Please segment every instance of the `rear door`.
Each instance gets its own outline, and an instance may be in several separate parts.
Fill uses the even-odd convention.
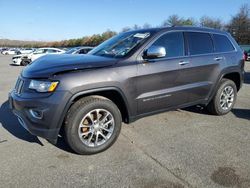
[[[214,47],[212,37],[210,33],[202,32],[185,32],[185,38],[187,42],[188,46],[188,53],[191,59],[191,66],[188,73],[189,75],[187,79],[192,83],[192,87],[188,95],[188,102],[193,103],[199,101],[206,100],[209,96],[213,86],[216,82],[222,66],[224,66],[225,62],[225,58],[223,55],[214,53]]]

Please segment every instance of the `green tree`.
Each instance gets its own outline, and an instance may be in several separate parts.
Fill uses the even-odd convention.
[[[174,14],[175,15],[170,15],[167,20],[163,21],[162,26],[165,27],[179,26],[190,25],[196,25],[195,20],[192,18],[187,18],[187,19],[179,17],[178,15]]]

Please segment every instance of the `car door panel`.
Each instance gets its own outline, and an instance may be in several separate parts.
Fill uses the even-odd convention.
[[[185,58],[170,59],[157,61],[153,63],[143,63],[138,65],[138,69],[137,84],[138,95],[136,99],[138,104],[138,113],[141,114],[149,112],[168,108],[182,104],[187,102],[187,93],[189,89],[190,85],[186,84],[185,77],[184,73],[182,75],[183,70],[188,69],[190,65],[186,64],[184,69],[179,63],[183,61],[189,61],[189,58]],[[179,68],[182,67],[182,69]]]
[[[190,73],[194,73],[189,75],[190,82],[192,82],[195,86],[189,94],[189,101],[192,102],[200,100],[207,100],[215,82],[219,74],[220,67],[223,62],[223,60],[219,61],[213,59],[217,57],[213,55],[205,55],[203,56],[192,57],[191,60],[192,64]]]
[[[209,98],[210,94],[219,74],[220,68],[225,62],[225,57],[214,53],[214,48],[212,38],[209,33],[189,32],[185,32],[185,37],[188,42],[188,46],[189,52],[191,59],[191,63],[190,74],[188,78],[193,85],[195,86],[188,95],[189,102],[193,102],[197,101],[206,100]]]

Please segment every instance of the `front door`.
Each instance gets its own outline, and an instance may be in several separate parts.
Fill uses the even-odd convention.
[[[142,63],[138,63],[138,73],[136,82],[137,88],[137,94],[138,114],[144,114],[169,108],[177,106],[184,104],[188,102],[187,87],[187,77],[184,72],[189,69],[191,65],[189,57],[185,56],[184,40],[184,36],[182,32],[169,32],[164,34],[157,39],[148,46],[149,47],[152,45],[165,47],[166,51],[166,56],[164,57],[147,60],[143,60]]]

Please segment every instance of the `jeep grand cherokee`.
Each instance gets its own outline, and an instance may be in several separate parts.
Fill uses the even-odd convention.
[[[62,133],[70,147],[78,154],[92,154],[103,151],[112,145],[119,135],[122,122],[129,123],[145,116],[170,110],[199,104],[206,106],[211,113],[217,115],[223,115],[229,112],[235,104],[237,93],[242,85],[244,66],[243,52],[229,33],[206,28],[186,27],[172,27],[168,28],[158,28],[138,30],[122,33],[106,41],[95,48],[86,55],[49,55],[38,59],[24,69],[18,79],[14,90],[10,93],[9,100],[10,106],[22,125],[32,134],[45,138],[55,145],[58,135]]]

